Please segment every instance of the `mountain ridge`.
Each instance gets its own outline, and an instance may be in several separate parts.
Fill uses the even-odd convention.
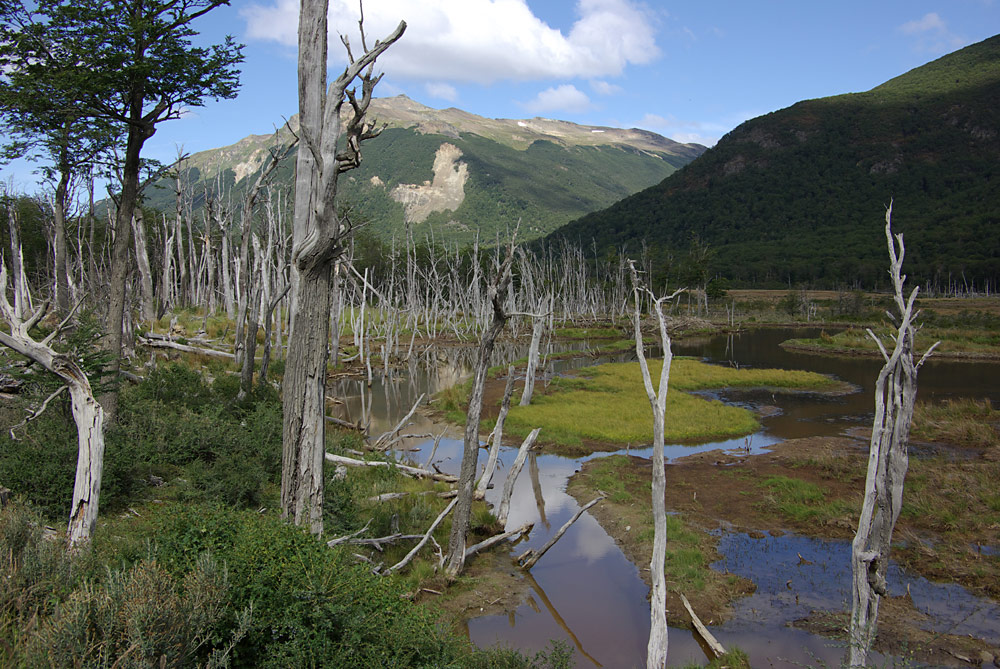
[[[549,236],[603,248],[638,247],[642,239],[659,249],[663,263],[668,253],[686,249],[694,237],[715,250],[711,273],[747,284],[848,283],[876,284],[883,279],[885,262],[884,207],[894,200],[894,229],[906,233],[908,273],[924,282],[965,274],[967,279],[996,282],[1000,275],[1000,180],[994,174],[1000,161],[1000,35],[932,61],[867,91],[802,101],[741,124],[684,169],[606,209],[583,216]]]
[[[537,238],[574,219],[658,182],[702,153],[705,146],[680,143],[645,130],[580,125],[552,119],[489,119],[455,108],[436,110],[404,96],[372,99],[369,115],[377,123],[386,125],[382,135],[365,143],[362,166],[341,176],[341,197],[357,217],[370,221],[373,231],[385,238],[400,234],[408,224],[420,235],[429,234],[440,240],[470,241],[478,236],[490,240],[523,218],[523,239]],[[206,190],[243,190],[270,157],[269,148],[288,144],[297,128],[296,115],[273,135],[250,135],[230,145],[187,156],[182,170],[186,179],[195,186],[195,207],[200,206]],[[165,183],[147,193],[147,205],[162,211],[173,211],[173,190]],[[275,183],[291,184],[294,158],[287,158],[274,175]],[[436,175],[438,170],[454,170],[454,176]],[[448,159],[439,165],[437,158],[443,150]],[[434,191],[438,184],[448,192]]]

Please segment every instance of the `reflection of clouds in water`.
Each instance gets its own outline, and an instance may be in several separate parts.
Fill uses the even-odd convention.
[[[573,526],[568,532],[572,537],[565,535],[561,541],[571,541],[574,548],[574,554],[590,563],[594,562],[617,550],[616,546],[613,541],[592,516],[585,513]]]

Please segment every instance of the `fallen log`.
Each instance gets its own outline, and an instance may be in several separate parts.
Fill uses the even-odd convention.
[[[406,497],[412,495],[434,495],[440,498],[449,499],[454,497],[458,494],[456,490],[441,491],[443,492],[425,491],[412,493],[408,492],[401,492],[385,493],[367,498],[368,502],[378,503]]]
[[[336,464],[341,464],[346,466],[365,467],[380,467],[395,468],[404,474],[419,478],[423,477],[451,483],[457,482],[457,477],[405,465],[393,462],[381,461],[373,461],[359,460],[329,453],[325,453],[325,459]]]
[[[534,522],[529,522],[514,530],[502,533],[489,538],[466,549],[465,558],[467,560],[474,555],[512,537],[528,533],[534,527]]]
[[[688,600],[682,592],[680,596],[683,604],[691,618],[694,629],[714,655],[718,658],[726,654],[726,650],[716,638],[710,632],[695,613]]]
[[[145,337],[139,337],[137,341],[141,345],[150,347],[167,348],[177,350],[183,352],[227,359],[235,359],[234,354],[213,349],[196,347],[166,340],[152,339]]]
[[[359,424],[353,424],[347,421],[331,416],[325,416],[326,420],[331,423],[340,427],[347,429],[363,432],[363,427]]]
[[[568,522],[564,524],[556,534],[539,550],[529,549],[517,558],[518,563],[522,569],[527,570],[531,569],[544,554],[559,540],[572,524],[576,522],[583,513],[598,502],[604,499],[603,494],[580,508]]]

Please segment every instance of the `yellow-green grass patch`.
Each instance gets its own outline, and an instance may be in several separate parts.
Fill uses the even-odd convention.
[[[584,370],[576,377],[556,379],[548,393],[533,398],[531,406],[512,406],[507,422],[514,433],[520,433],[541,426],[543,440],[572,445],[583,440],[612,443],[649,443],[652,439],[652,413],[644,387],[638,363],[609,363]],[[787,389],[824,389],[837,387],[837,382],[816,373],[781,370],[735,369],[711,365],[694,360],[678,359],[671,366],[670,391],[666,401],[665,440],[673,442],[738,436],[754,432],[758,426],[757,418],[748,410],[680,392],[727,387],[769,387]],[[653,360],[649,363],[652,377],[658,380],[663,361]]]

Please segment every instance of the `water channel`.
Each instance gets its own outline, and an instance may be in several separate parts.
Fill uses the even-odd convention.
[[[577,667],[644,667],[649,620],[647,590],[637,571],[595,520],[586,513],[527,575],[530,592],[526,602],[509,615],[473,617],[467,623],[470,640],[481,646],[500,644],[531,651],[545,648],[551,639],[560,639],[575,646]],[[842,644],[786,626],[812,609],[844,609],[850,598],[849,544],[790,535],[757,539],[739,533],[722,533],[719,550],[724,559],[714,566],[749,578],[757,584],[756,593],[737,602],[730,622],[710,628],[724,645],[736,645],[749,652],[753,666],[839,666],[845,653]],[[762,329],[674,342],[674,354],[700,357],[715,364],[811,370],[831,374],[856,386],[856,392],[832,397],[816,394],[713,393],[726,402],[776,406],[779,411],[765,418],[751,442],[757,452],[779,441],[795,437],[843,434],[847,429],[871,425],[874,380],[881,362],[873,358],[838,358],[786,351],[778,345],[788,338],[818,336],[817,329]],[[370,419],[372,435],[391,429],[405,415],[421,392],[430,395],[471,375],[472,347],[432,348],[411,362],[408,369],[375,380],[370,390],[357,381],[340,380],[330,393],[341,399],[340,416],[349,420]],[[580,507],[565,491],[566,482],[585,460],[548,455],[532,456],[514,491],[507,527],[535,521],[530,538],[511,552],[542,546]],[[929,614],[937,630],[978,636],[1000,646],[1000,607],[994,602],[974,597],[957,585],[931,583],[894,565],[889,578],[892,595],[910,591],[917,608]],[[985,397],[1000,403],[1000,364],[929,360],[919,374],[920,398]],[[669,664],[704,663],[705,655],[689,630],[670,629]],[[442,439],[434,458],[441,470],[457,474],[461,458],[461,434],[454,428]],[[671,459],[702,451],[743,447],[744,439],[693,445],[667,445],[666,456]],[[546,370],[549,375],[608,360],[589,358],[556,361]],[[422,465],[430,454],[431,438],[411,440],[408,458]],[[446,428],[417,415],[407,432],[437,434]],[[526,354],[520,345],[498,346],[494,364],[502,364]],[[505,472],[501,464],[487,500],[496,502]],[[513,461],[513,448],[501,453],[502,464]],[[632,455],[646,456],[649,450],[631,450]],[[793,592],[785,586],[790,578],[797,584]],[[813,564],[800,566],[799,554]]]

